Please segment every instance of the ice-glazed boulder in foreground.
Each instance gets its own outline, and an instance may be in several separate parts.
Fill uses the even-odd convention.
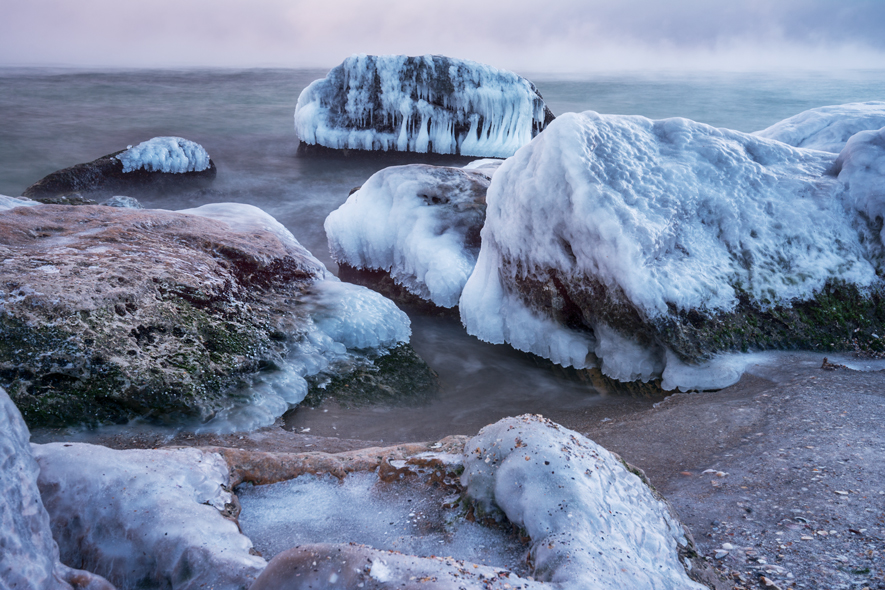
[[[94,204],[92,197],[106,197],[140,191],[177,190],[205,186],[213,181],[217,173],[216,166],[202,146],[192,141],[179,137],[157,137],[91,161],[54,172],[25,189],[23,196],[46,203],[65,204]]]
[[[627,469],[619,459],[589,439],[538,416],[525,415],[505,419],[484,428],[465,447],[465,470],[461,478],[467,494],[486,514],[502,511],[509,522],[523,528],[531,539],[530,555],[536,580],[552,583],[563,589],[609,588],[656,589],[705,588],[689,579],[679,555],[679,547],[689,548],[690,539],[667,505],[655,497],[648,486]]]
[[[542,130],[554,117],[531,82],[513,73],[470,61],[430,55],[418,57],[354,55],[329,72],[326,78],[315,81],[300,94],[295,113],[295,130],[302,143],[337,149],[371,150],[470,155],[490,157],[508,157]]]
[[[565,115],[501,166],[489,188],[480,256],[460,300],[461,317],[469,332],[491,342],[507,342],[566,366],[588,367],[600,362],[604,374],[625,381],[663,377],[664,388],[717,388],[737,381],[742,370],[740,358],[706,360],[719,353],[780,348],[851,349],[855,337],[871,342],[877,329],[867,318],[881,317],[882,298],[867,295],[881,283],[869,254],[875,243],[859,240],[860,217],[839,194],[860,172],[834,173],[836,156],[680,119],[653,121],[641,117],[609,116],[589,112]],[[883,215],[874,202],[867,216]]]
[[[219,455],[194,449],[154,450],[113,450],[101,446],[79,443],[53,443],[31,446],[40,468],[39,487],[64,561],[99,573],[122,589],[157,588],[176,590],[211,588],[222,590],[246,590],[266,566],[265,559],[250,553],[252,543],[229,517],[236,516],[235,500],[230,492],[228,466]]]
[[[442,307],[454,307],[475,264],[480,245],[480,234],[485,216],[485,195],[495,163],[485,162],[490,167],[466,169],[419,164],[390,167],[376,173],[340,207],[326,218],[325,227],[332,255],[341,268],[342,278],[348,278],[356,270],[383,271],[409,292]]]
[[[811,109],[779,122],[763,130],[755,132],[754,135],[780,141],[793,146],[838,153],[844,148],[849,138],[860,131],[875,130],[885,127],[885,102],[874,101],[868,102],[828,106]]]
[[[89,206],[38,205],[0,212],[0,380],[32,426],[118,421],[141,415],[169,421],[187,417],[227,424],[223,429],[247,429],[267,425],[305,397],[308,387],[305,377],[324,371],[334,374],[370,355],[381,354],[409,340],[409,318],[388,300],[365,288],[338,282],[278,221],[252,205],[215,204],[180,212]],[[248,398],[237,397],[243,383],[250,385]]]
[[[37,483],[39,468],[32,454],[29,442],[30,434],[18,410],[4,390],[0,387],[0,588],[20,590],[73,590],[114,590],[107,581],[89,572],[72,569],[60,563],[58,546],[52,535],[49,516],[42,502]]]

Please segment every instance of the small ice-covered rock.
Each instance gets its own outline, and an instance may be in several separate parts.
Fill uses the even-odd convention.
[[[499,168],[489,187],[480,256],[459,302],[462,320],[470,333],[490,342],[504,342],[567,366],[588,367],[600,364],[604,374],[623,381],[664,377],[664,388],[718,388],[734,383],[741,374],[740,362],[728,357],[720,368],[714,355],[752,349],[795,348],[812,339],[824,316],[795,313],[794,306],[810,302],[830,284],[850,285],[835,295],[849,298],[880,283],[875,265],[869,258],[870,245],[859,243],[857,217],[836,195],[847,180],[851,164],[846,164],[838,180],[834,174],[835,155],[681,119],[653,121],[642,117],[605,115],[589,112],[562,116]],[[855,153],[873,153],[876,141],[859,139]],[[860,189],[863,195],[875,195],[875,188]],[[833,330],[860,328],[833,324]],[[763,315],[775,307],[780,315]]]
[[[174,590],[206,588],[241,590],[248,588],[266,566],[265,560],[250,553],[253,543],[239,531],[236,523],[224,516],[233,506],[228,466],[219,455],[194,449],[150,450],[114,450],[84,443],[52,443],[31,446],[40,468],[39,487],[64,561],[101,574],[122,589],[153,587]]]
[[[115,157],[123,163],[123,172],[126,173],[141,169],[151,172],[160,172],[178,174],[189,172],[200,172],[208,169],[210,165],[210,158],[205,149],[198,143],[179,137],[155,137],[130,148]]]
[[[885,126],[885,102],[881,101],[866,102],[827,106],[811,109],[779,122],[763,130],[755,132],[757,136],[777,140],[793,146],[838,153],[843,149],[851,136],[861,131],[877,130]]]
[[[140,209],[144,208],[138,200],[132,197],[118,195],[114,196],[102,203],[102,205],[107,206],[121,208]]]
[[[465,470],[461,478],[467,494],[485,514],[504,513],[509,522],[525,529],[531,540],[530,554],[536,580],[551,583],[560,589],[701,589],[705,587],[689,578],[679,557],[679,547],[690,544],[683,528],[664,503],[656,498],[646,484],[627,470],[619,459],[600,446],[579,434],[537,416],[524,415],[505,419],[484,428],[465,446]]]
[[[20,413],[4,390],[0,387],[0,588],[19,590],[72,590],[72,584],[79,590],[114,590],[105,580],[88,572],[74,570],[60,563],[59,550],[50,527],[50,518],[41,499],[38,483],[39,467],[33,456],[29,442],[30,434]]]
[[[397,151],[501,157],[508,157],[542,130],[553,118],[535,86],[529,81],[511,72],[470,61],[430,55],[415,57],[399,55],[374,56],[362,54],[350,57],[323,78],[312,83],[299,96],[294,117],[296,133],[303,143],[338,149]]]
[[[441,167],[418,164],[385,168],[375,174],[339,208],[326,218],[325,228],[333,258],[340,264],[354,268],[386,271],[395,282],[412,293],[441,307],[453,307],[457,304],[462,289],[474,267],[480,244],[479,235],[485,216],[485,196],[489,181],[499,160],[494,160],[474,169]]]

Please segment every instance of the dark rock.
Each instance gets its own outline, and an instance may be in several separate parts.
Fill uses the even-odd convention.
[[[116,158],[127,150],[121,150],[87,163],[78,164],[52,173],[25,189],[23,196],[48,204],[69,204],[73,205],[96,204],[90,197],[111,196],[116,194],[142,190],[161,190],[203,187],[211,183],[215,178],[217,171],[215,164],[210,160],[209,168],[203,171],[174,174],[142,169],[124,172],[123,162]]]

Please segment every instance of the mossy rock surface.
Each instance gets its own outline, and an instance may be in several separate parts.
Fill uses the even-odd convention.
[[[17,208],[0,213],[0,382],[21,410],[30,427],[123,421],[137,415],[167,420],[185,416],[208,418],[216,411],[220,399],[259,372],[278,366],[288,350],[286,341],[302,332],[303,318],[293,311],[301,294],[324,274],[322,267],[306,250],[297,250],[270,232],[237,233],[224,223],[205,218],[168,212],[89,206],[49,205]]]

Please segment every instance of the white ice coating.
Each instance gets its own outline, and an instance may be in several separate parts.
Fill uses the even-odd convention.
[[[474,62],[438,56],[409,57],[400,55],[372,56],[352,55],[322,79],[313,82],[299,96],[294,117],[296,133],[302,142],[340,149],[427,152],[495,157],[509,157],[544,127],[546,106],[531,82],[511,72]]]
[[[849,138],[856,133],[867,130],[877,130],[885,126],[885,102],[872,101],[869,102],[827,106],[811,109],[779,122],[763,130],[755,132],[756,136],[777,140],[793,146],[838,153],[844,148]]]
[[[462,320],[470,333],[490,342],[505,342],[567,366],[588,367],[601,360],[603,372],[619,380],[646,379],[661,374],[672,358],[665,349],[646,349],[602,325],[592,326],[594,333],[576,332],[527,308],[514,288],[524,276],[546,283],[551,270],[565,281],[593,280],[613,291],[648,320],[667,314],[669,305],[679,309],[731,310],[736,303],[739,288],[761,306],[810,297],[832,278],[863,287],[877,283],[876,269],[858,238],[856,217],[836,195],[851,177],[862,180],[864,172],[844,167],[839,179],[831,174],[837,156],[823,152],[793,148],[776,141],[680,119],[654,121],[639,117],[602,115],[588,112],[560,116],[540,135],[501,166],[487,192],[487,213],[479,259],[459,302]],[[668,387],[721,387],[737,380],[732,369],[712,371],[722,377],[715,384],[698,372],[673,368]],[[881,212],[874,181],[876,173],[866,164],[870,182],[855,199],[857,209]],[[859,139],[853,152],[875,159],[876,141]]]
[[[537,416],[524,415],[505,419],[484,428],[465,446],[465,470],[461,479],[468,496],[487,512],[502,511],[510,522],[525,529],[531,540],[531,554],[535,580],[551,583],[560,589],[703,589],[688,577],[678,555],[678,545],[687,545],[684,530],[665,504],[657,499],[646,485],[607,450],[581,435]]]
[[[409,291],[442,307],[454,307],[474,266],[478,252],[478,233],[484,218],[484,200],[489,178],[494,172],[494,164],[487,163],[485,168],[471,170],[418,164],[385,168],[372,176],[336,210],[329,215],[324,224],[332,256],[339,263],[345,263],[357,269],[383,270]],[[471,232],[476,243],[468,244]]]
[[[0,211],[4,211],[22,206],[34,206],[41,205],[40,202],[31,200],[23,197],[16,198],[3,195],[0,195]]]
[[[204,431],[223,432],[251,430],[272,424],[281,415],[302,401],[309,391],[306,378],[336,366],[346,366],[367,354],[383,353],[401,343],[408,342],[411,335],[410,319],[392,301],[365,287],[341,282],[302,246],[289,230],[267,213],[252,205],[233,203],[216,203],[178,212],[210,218],[228,224],[232,231],[244,233],[271,232],[295,255],[307,258],[323,272],[300,298],[300,305],[293,306],[292,313],[298,316],[299,333],[293,335],[286,361],[277,371],[252,384],[248,398],[233,401],[230,407],[220,410],[214,418],[199,429]]]
[[[121,590],[149,587],[177,590],[207,588],[242,590],[248,587],[266,565],[265,560],[250,553],[252,542],[239,532],[236,524],[220,513],[231,500],[228,466],[220,456],[195,449],[156,450],[113,450],[105,447],[80,443],[52,443],[31,446],[40,468],[39,486],[52,523],[52,531],[59,544],[62,561],[103,575]]]
[[[210,159],[208,154],[202,146],[192,141],[179,137],[155,137],[132,147],[115,157],[123,163],[123,172],[130,172],[141,169],[151,172],[179,173],[204,171],[210,167]]]

